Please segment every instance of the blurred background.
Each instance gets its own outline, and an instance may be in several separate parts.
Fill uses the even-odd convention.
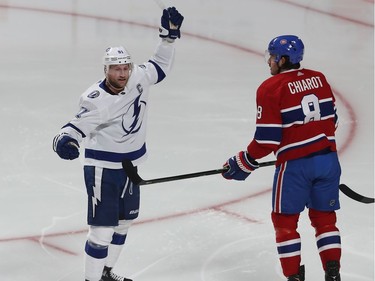
[[[319,70],[325,74],[335,92],[340,123],[336,134],[343,174],[341,181],[359,193],[374,197],[374,2],[369,0],[206,0],[173,1],[133,0],[72,0],[58,1],[36,0],[0,0],[0,117],[3,121],[0,155],[0,280],[9,281],[83,280],[83,251],[86,238],[86,197],[81,160],[63,161],[52,151],[52,137],[77,113],[79,96],[92,84],[103,77],[102,55],[107,46],[125,45],[138,65],[148,60],[159,41],[158,28],[162,12],[159,5],[174,6],[185,16],[181,39],[176,42],[176,58],[173,70],[165,80],[151,89],[147,144],[150,158],[139,170],[141,177],[148,179],[220,168],[227,159],[247,146],[253,136],[255,128],[255,94],[257,87],[270,76],[263,52],[272,38],[282,34],[297,34],[305,43],[304,67]],[[273,166],[256,170],[245,182],[226,181],[218,175],[141,187],[141,215],[130,230],[126,246],[115,272],[137,280],[197,280],[206,281],[285,280],[280,269],[270,215]],[[374,206],[355,202],[341,193],[341,209],[338,213],[338,224],[342,237],[342,279],[349,281],[374,281]],[[301,217],[299,230],[302,237],[302,256],[306,269],[306,280],[323,280],[323,274],[315,244],[314,234],[305,212]],[[260,161],[274,160],[272,154]]]

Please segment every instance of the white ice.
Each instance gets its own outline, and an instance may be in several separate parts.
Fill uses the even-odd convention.
[[[305,41],[306,51],[302,66],[324,71],[336,94],[340,125],[337,135],[343,173],[341,181],[360,193],[374,197],[374,2],[370,0],[188,0],[165,0],[163,4],[176,6],[185,16],[173,71],[164,82],[152,88],[148,135],[149,161],[139,168],[141,176],[147,179],[219,168],[230,156],[246,148],[254,133],[255,92],[260,83],[271,75],[262,55],[270,39],[281,34],[297,34]],[[138,64],[148,60],[158,41],[158,27],[161,11],[154,0],[70,0],[58,1],[36,0],[0,0],[0,118],[1,122],[0,180],[0,281],[66,281],[83,280],[83,250],[86,237],[86,200],[81,161],[62,161],[51,149],[52,138],[62,126],[75,115],[80,94],[103,75],[101,57],[104,49],[111,45],[124,45]],[[273,229],[270,217],[273,167],[257,169],[245,182],[230,182],[217,175],[142,187],[141,215],[130,230],[127,243],[115,271],[140,281],[149,280],[208,281],[283,280],[275,246]],[[342,194],[338,222],[342,237],[342,280],[347,281],[374,281],[374,206],[355,202]],[[299,229],[302,236],[302,255],[308,281],[323,280],[323,273],[315,245],[314,234],[305,212],[301,216]],[[263,161],[274,159],[271,155]]]

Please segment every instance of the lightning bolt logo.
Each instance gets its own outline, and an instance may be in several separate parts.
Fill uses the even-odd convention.
[[[98,206],[98,200],[100,203],[101,199],[101,186],[102,172],[103,172],[102,168],[96,167],[95,170],[95,184],[96,185],[92,186],[93,191],[92,202],[92,209],[93,217],[95,217],[95,211],[97,204]]]
[[[92,196],[92,203],[93,213],[93,217],[95,217],[95,208],[98,204],[98,200],[100,203],[101,199],[101,195],[100,186],[99,187],[93,186],[93,190],[94,196]]]
[[[123,129],[126,134],[124,136],[138,132],[142,125],[142,121],[144,114],[146,105],[145,101],[140,100],[141,96],[140,94],[135,100],[133,104],[129,107],[127,111],[122,117],[122,125]]]

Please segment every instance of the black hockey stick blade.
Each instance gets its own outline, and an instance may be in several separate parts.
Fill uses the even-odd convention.
[[[341,184],[340,183],[339,188],[341,191],[342,192],[350,198],[356,201],[367,204],[374,203],[374,198],[366,197],[360,194],[359,194],[348,187],[348,186],[344,184]]]
[[[198,177],[211,175],[218,174],[225,172],[228,168],[223,168],[217,169],[198,172],[192,173],[173,176],[153,179],[146,180],[142,179],[136,171],[131,161],[125,159],[122,163],[125,172],[133,183],[137,185],[146,185],[165,182],[173,181]],[[275,165],[276,161],[268,161],[270,162],[265,162],[259,163],[259,166],[262,167]]]
[[[130,160],[126,160],[122,161],[122,166],[125,172],[128,177],[134,184],[139,185],[143,182],[143,179],[141,178],[137,172],[137,170],[134,166]]]

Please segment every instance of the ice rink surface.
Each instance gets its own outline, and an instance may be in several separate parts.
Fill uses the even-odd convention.
[[[210,0],[166,1],[165,6],[175,5],[185,17],[173,71],[164,81],[151,89],[148,136],[149,159],[138,171],[146,179],[219,168],[232,155],[245,148],[253,136],[255,127],[255,92],[260,83],[270,75],[263,54],[270,39],[281,34],[296,34],[302,38],[306,47],[303,66],[324,72],[336,94],[340,122],[337,138],[343,173],[341,181],[360,193],[374,197],[374,2],[369,0]],[[162,12],[153,0],[70,0],[58,1],[36,0],[0,0],[0,116],[1,120],[0,251],[0,281],[66,281],[83,280],[83,250],[86,237],[86,195],[83,180],[82,161],[62,161],[52,150],[52,137],[78,112],[78,98],[85,89],[104,75],[101,59],[105,47],[124,44],[138,64],[147,61],[158,41],[158,26]],[[228,182],[218,175],[142,187],[141,214],[130,230],[126,246],[115,271],[138,281],[210,281],[283,280],[275,246],[273,229],[270,217],[273,167],[257,169],[245,182]],[[374,206],[358,203],[341,194],[341,209],[338,213],[338,223],[342,237],[342,281],[374,281]],[[305,212],[301,215],[299,231],[302,237],[302,255],[307,281],[323,280],[323,274],[315,245],[314,234]],[[261,161],[273,160],[271,155]]]

